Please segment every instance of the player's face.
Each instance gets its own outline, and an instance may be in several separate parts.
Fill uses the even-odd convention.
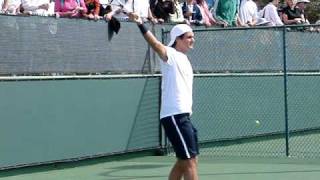
[[[180,46],[178,47],[182,52],[186,52],[190,49],[192,49],[195,41],[194,38],[194,33],[192,32],[187,32],[187,34],[186,32],[182,38],[178,38],[177,41],[177,46]]]

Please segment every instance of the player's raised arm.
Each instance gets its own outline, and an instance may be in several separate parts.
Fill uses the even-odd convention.
[[[160,57],[163,61],[167,61],[167,54],[166,50],[165,45],[164,45],[158,40],[156,38],[144,25],[141,19],[137,14],[133,13],[128,13],[128,15],[131,21],[136,22],[141,32],[148,43]]]

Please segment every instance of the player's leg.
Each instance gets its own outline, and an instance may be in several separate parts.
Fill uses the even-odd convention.
[[[184,163],[184,180],[198,180],[197,163],[197,158],[190,158],[192,159],[184,160],[183,159]]]
[[[177,160],[171,171],[169,176],[169,180],[181,180],[183,176],[184,178],[184,180],[198,180],[197,165],[197,158],[190,158],[192,159],[182,160]]]
[[[169,176],[169,180],[181,180],[183,176],[183,167],[182,167],[180,162],[179,164],[179,160],[177,160],[170,172]]]
[[[179,180],[183,177],[186,179],[198,180],[197,173],[197,159],[196,157],[199,153],[198,149],[197,130],[193,126],[190,121],[189,114],[180,114],[174,116],[168,117],[161,120],[161,122],[171,143],[172,144],[178,159],[171,171],[169,178],[171,180]]]

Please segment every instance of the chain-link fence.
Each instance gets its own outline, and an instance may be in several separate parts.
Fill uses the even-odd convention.
[[[320,157],[319,144],[320,115],[317,111],[320,106],[320,94],[317,90],[319,85],[320,76],[319,72],[320,52],[320,33],[309,31],[316,27],[307,26],[303,27],[287,27],[236,29],[204,29],[194,30],[196,42],[195,47],[189,55],[196,74],[194,88],[194,113],[192,118],[195,125],[198,128],[202,155],[217,156],[249,156],[270,157],[287,156],[316,158]],[[168,38],[163,41],[168,42]]]
[[[192,118],[199,132],[202,155],[227,156],[284,156],[288,155],[300,157],[320,157],[319,139],[320,116],[319,112],[320,102],[319,84],[320,78],[320,35],[317,31],[318,25],[310,26],[261,27],[253,28],[220,28],[206,29],[202,27],[194,27],[196,41],[194,49],[188,54],[195,72],[194,93],[194,113]],[[82,74],[129,74],[133,73],[153,74],[159,72],[158,56],[148,47],[135,24],[127,22],[121,24],[120,33],[108,42],[106,23],[102,21],[95,22],[83,20],[67,19],[59,19],[40,17],[24,17],[0,16],[0,75],[5,76],[15,75]],[[168,31],[174,25],[159,25],[150,27],[158,39],[166,44],[169,40]],[[133,143],[138,136],[134,134],[129,146],[136,147]],[[135,129],[141,129],[138,121]]]

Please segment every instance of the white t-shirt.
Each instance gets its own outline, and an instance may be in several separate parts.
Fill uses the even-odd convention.
[[[35,15],[39,15],[44,16],[53,15],[54,13],[54,2],[51,2],[50,4],[49,0],[21,0],[22,4],[22,8],[23,7],[25,12],[27,12],[31,13]],[[49,9],[47,10],[43,9],[39,9],[39,6],[45,4],[49,4]]]
[[[119,4],[120,3],[125,6],[123,8],[129,12],[133,12],[133,11],[139,15],[140,17],[147,18],[148,16],[149,4],[149,0],[128,0],[126,3],[126,0],[115,0],[111,5],[113,10],[117,10],[120,9]],[[117,13],[119,14],[115,14],[114,17],[122,19],[128,19],[128,15],[123,13]],[[105,2],[103,0],[99,3]]]
[[[132,0],[128,0],[126,3],[126,0],[115,0],[115,1],[111,3],[111,7],[113,11],[117,11],[117,10],[121,9],[119,5],[121,4],[123,5],[125,10],[129,12],[130,12],[134,11],[132,9]],[[125,14],[121,12],[119,13],[114,14],[114,17],[119,19],[122,20],[128,20],[128,16]]]
[[[148,18],[148,14],[150,3],[149,5],[149,0],[135,0],[134,3],[134,10],[137,14],[138,13],[139,16],[144,18]]]
[[[262,11],[263,15],[262,13],[263,18],[264,18],[269,21],[270,21],[271,25],[274,26],[279,25],[283,25],[283,23],[280,18],[277,11],[277,7],[271,3],[270,2],[267,6],[266,5]]]
[[[192,113],[192,94],[193,74],[193,70],[190,62],[188,58],[184,53],[180,52],[175,49],[171,47],[166,47],[168,60],[167,62],[161,61],[162,83],[161,88],[162,90],[160,118],[162,118],[178,114],[185,113]]]
[[[4,0],[0,0],[0,9],[1,11],[4,3]]]
[[[247,24],[247,22],[253,22],[254,19],[257,19],[258,15],[258,9],[256,3],[251,0],[245,0],[240,7],[239,13],[239,17],[241,21],[243,24]]]

